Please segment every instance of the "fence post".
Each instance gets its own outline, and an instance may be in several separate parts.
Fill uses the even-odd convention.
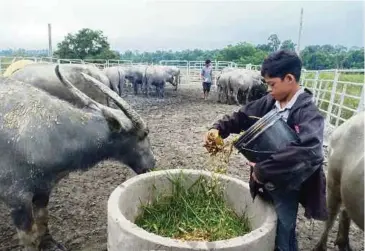
[[[336,121],[335,126],[336,128],[339,124],[339,122],[341,115],[342,108],[344,101],[347,89],[347,84],[344,84],[342,90],[340,98],[339,108],[338,109]]]
[[[356,113],[358,113],[364,110],[365,108],[365,89],[363,85],[362,89],[360,99],[359,105],[358,105]]]
[[[331,95],[328,108],[327,111],[326,121],[329,125],[330,124],[330,120],[331,116],[332,108],[335,98],[337,86],[337,82],[339,77],[339,73],[337,69],[335,71],[335,75],[331,91]]]
[[[317,87],[320,73],[321,72],[317,71],[314,78],[312,87],[313,91],[313,98],[316,99]],[[315,102],[317,101],[315,100],[314,100]]]
[[[306,70],[302,70],[300,81],[300,86],[301,86],[305,87],[304,82],[305,84],[306,74]]]
[[[321,90],[322,92],[322,97],[324,92],[325,93],[323,90],[323,85],[322,87],[323,81],[324,80],[319,80],[319,85],[317,95],[315,98],[317,107],[318,106],[320,106]]]
[[[190,83],[191,82],[190,75],[190,61],[188,61],[188,65],[187,74],[188,82]]]

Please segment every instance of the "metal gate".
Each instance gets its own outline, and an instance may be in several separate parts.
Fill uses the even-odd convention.
[[[182,79],[181,83],[192,83],[201,82],[201,78],[200,76],[201,70],[204,66],[205,65],[205,61],[196,61],[176,60],[163,60],[159,62],[160,65],[175,66],[179,68],[181,72]],[[212,61],[213,72],[213,76],[220,72],[223,68],[228,67],[237,67],[237,64],[233,62],[229,61]]]

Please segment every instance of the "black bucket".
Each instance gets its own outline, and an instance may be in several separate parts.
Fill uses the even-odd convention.
[[[298,142],[299,138],[297,135],[287,124],[275,110],[272,110],[253,124],[234,144],[235,148],[242,154],[251,162],[257,163],[267,159],[274,153],[281,149],[282,149],[292,142]]]

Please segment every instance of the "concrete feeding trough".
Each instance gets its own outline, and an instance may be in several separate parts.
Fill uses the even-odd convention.
[[[249,219],[252,231],[245,235],[230,239],[212,242],[196,241],[183,241],[156,235],[148,232],[134,224],[134,220],[140,212],[141,203],[145,204],[154,199],[153,191],[162,191],[167,193],[171,192],[171,182],[169,178],[183,174],[186,181],[186,187],[191,186],[196,180],[202,176],[207,178],[211,178],[213,173],[205,171],[188,169],[173,169],[175,170],[158,171],[136,176],[128,180],[116,188],[109,197],[108,204],[108,251],[130,251],[134,250],[143,251],[186,251],[199,250],[250,251],[255,250],[266,251],[270,251],[274,250],[277,217],[273,207],[257,196],[253,202],[250,193],[248,183],[242,181],[238,179],[223,175],[214,174],[225,187],[224,194],[225,202],[238,214],[244,212]]]

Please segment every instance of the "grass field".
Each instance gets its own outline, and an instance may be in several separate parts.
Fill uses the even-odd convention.
[[[8,57],[0,57],[0,76],[2,76],[2,75],[10,64],[11,64],[13,59]]]

